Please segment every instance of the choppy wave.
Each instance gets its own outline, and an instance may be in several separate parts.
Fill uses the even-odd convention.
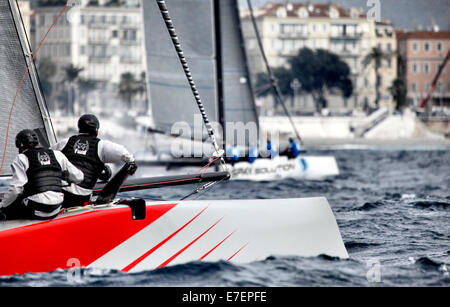
[[[234,264],[226,261],[212,262],[195,262],[149,271],[128,274],[120,271],[83,269],[80,283],[68,282],[67,271],[59,271],[43,274],[28,274],[21,276],[0,277],[0,286],[302,286],[449,286],[450,243],[450,150],[336,150],[325,152],[336,157],[341,172],[339,176],[323,181],[301,181],[291,180],[267,182],[224,182],[199,198],[202,199],[283,198],[326,196],[335,215],[350,258],[345,260],[323,255],[317,257],[273,256],[247,264]],[[191,187],[172,188],[143,191],[133,195],[150,199],[178,199],[191,191]],[[311,155],[325,153],[309,151]]]

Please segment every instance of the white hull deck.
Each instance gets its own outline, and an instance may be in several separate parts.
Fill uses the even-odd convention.
[[[258,159],[252,163],[246,162],[241,162],[234,164],[234,166],[229,165],[229,170],[231,174],[231,180],[250,180],[255,181],[280,180],[289,178],[311,180],[322,180],[326,178],[339,175],[339,170],[335,158],[332,156],[302,156],[295,159],[290,159],[278,156],[273,159]]]
[[[343,258],[348,257],[339,229],[332,211],[326,199],[322,197],[317,198],[250,200],[223,200],[146,203],[146,218],[141,220],[133,220],[129,206],[118,205],[80,208],[62,214],[52,221],[12,221],[0,222],[0,245],[2,249],[0,256],[0,275],[23,274],[29,272],[47,272],[59,269],[68,269],[74,266],[114,269],[131,272],[161,268],[166,266],[195,261],[215,261],[222,260],[240,263],[247,263],[264,259],[271,255],[293,255],[311,257],[323,254]]]

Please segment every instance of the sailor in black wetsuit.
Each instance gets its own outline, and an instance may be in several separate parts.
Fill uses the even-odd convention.
[[[19,150],[19,155],[16,157],[11,166],[13,176],[7,192],[5,193],[4,198],[0,203],[1,213],[0,219],[15,219],[19,218],[44,219],[52,219],[60,212],[63,201],[62,185],[63,171],[68,172],[68,179],[72,182],[81,182],[83,179],[83,173],[74,166],[68,160],[61,152],[41,147],[37,135],[34,131],[26,129],[19,132],[16,138],[16,146]]]
[[[105,163],[132,162],[135,171],[137,167],[134,161],[134,157],[124,146],[105,140],[101,140],[97,137],[100,124],[96,116],[91,114],[85,114],[79,118],[78,124],[79,134],[72,136],[68,140],[58,143],[52,148],[61,150],[72,163],[84,173],[84,180],[78,184],[73,184],[63,188],[64,196],[63,208],[85,205],[90,202],[91,198],[92,190],[105,168]]]

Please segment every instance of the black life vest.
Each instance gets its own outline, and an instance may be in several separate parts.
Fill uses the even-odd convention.
[[[29,167],[26,172],[28,180],[27,184],[24,187],[24,195],[29,196],[49,191],[62,192],[62,185],[61,181],[62,177],[62,169],[52,150],[39,147],[33,147],[22,153],[28,158],[29,163]]]
[[[98,143],[100,140],[96,136],[88,135],[77,135],[70,137],[66,145],[62,151],[71,163],[84,173],[84,180],[78,184],[81,187],[91,189],[95,186],[100,174],[105,166],[98,156]]]

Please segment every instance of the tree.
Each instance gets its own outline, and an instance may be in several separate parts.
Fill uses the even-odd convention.
[[[146,75],[145,71],[142,71],[140,75],[140,78],[137,90],[137,93],[144,99],[145,103],[145,112],[148,112],[150,107],[148,103],[147,90]]]
[[[124,99],[127,104],[128,109],[132,108],[131,107],[132,101],[134,97],[135,96],[140,92],[141,84],[141,82],[135,78],[135,77],[132,73],[128,72],[122,74],[121,77],[119,85],[119,96]]]
[[[39,75],[39,78],[42,89],[42,91],[47,101],[48,99],[47,98],[51,96],[53,89],[52,80],[56,72],[57,68],[55,63],[48,57],[44,57],[35,63],[37,63],[36,67]]]
[[[379,47],[375,47],[371,49],[370,53],[366,55],[363,61],[364,66],[368,66],[373,62],[375,67],[376,83],[376,93],[375,104],[377,107],[379,106],[380,96],[381,77],[379,71],[381,67],[382,61],[384,59],[388,59],[389,55],[382,52],[382,51]]]
[[[83,113],[89,113],[87,106],[86,100],[89,93],[97,88],[97,82],[93,80],[81,78],[79,78],[77,83],[80,91],[80,98],[81,96],[80,102],[80,106],[83,110]]]
[[[398,78],[394,80],[393,81],[391,86],[389,89],[390,92],[396,102],[396,110],[401,111],[401,109],[405,106],[407,89],[405,83],[403,79]]]
[[[315,102],[317,111],[320,112],[323,107],[327,107],[327,102],[325,95],[327,91],[337,90],[341,91],[342,95],[346,98],[350,97],[353,92],[353,85],[350,79],[350,69],[346,62],[342,61],[339,56],[326,50],[320,49],[314,51],[308,48],[304,48],[299,51],[298,55],[290,59],[289,63],[291,67],[292,77],[297,79],[302,85],[302,90],[307,93],[311,94]]]
[[[84,68],[74,66],[72,63],[64,68],[65,76],[65,81],[68,82],[68,86],[69,86],[67,94],[68,94],[67,104],[67,108],[68,114],[74,114],[75,94],[76,96],[75,84],[79,77],[80,73],[80,72],[84,70]]]
[[[290,85],[293,78],[291,70],[284,67],[280,67],[278,68],[272,69],[277,84],[283,97],[281,98],[286,101],[289,97],[293,97],[294,93]],[[272,82],[267,74],[263,73],[258,73],[256,76],[256,85],[255,94],[260,97],[263,97],[274,93]],[[274,107],[277,107],[278,100],[274,99],[275,104]]]

